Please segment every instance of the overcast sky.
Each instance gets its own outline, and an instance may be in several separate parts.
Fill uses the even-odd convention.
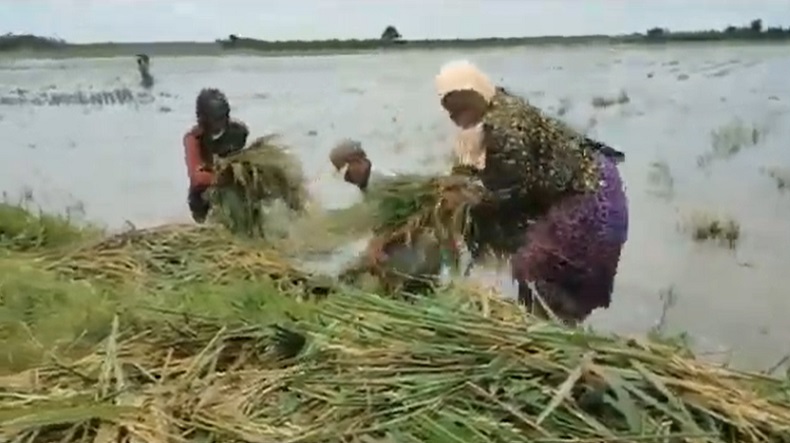
[[[406,38],[471,38],[489,36],[531,36],[540,35],[617,34],[643,31],[649,27],[660,26],[677,30],[720,29],[729,24],[741,24],[760,17],[766,25],[790,26],[790,0],[40,0],[0,0],[0,32],[29,33],[59,37],[74,42],[105,41],[136,41],[213,40],[231,33],[268,40],[351,38],[378,37],[385,26],[394,24]]]

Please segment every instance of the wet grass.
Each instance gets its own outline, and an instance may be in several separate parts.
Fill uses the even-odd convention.
[[[17,252],[64,247],[80,241],[98,237],[102,231],[96,227],[87,225],[78,229],[74,229],[74,222],[64,215],[47,214],[33,208],[31,203],[16,204],[7,202],[0,202],[0,249]]]

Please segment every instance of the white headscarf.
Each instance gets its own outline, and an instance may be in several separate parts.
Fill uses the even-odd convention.
[[[496,93],[496,87],[485,74],[469,61],[462,60],[448,63],[443,66],[435,80],[436,88],[440,99],[451,92],[467,90],[475,91],[483,97],[486,101],[490,102]],[[485,152],[483,144],[482,124],[475,127],[462,130],[458,135],[454,149],[457,160],[460,164],[473,166],[480,169],[485,167]]]
[[[469,61],[463,60],[446,63],[441,69],[435,80],[436,88],[440,98],[454,91],[470,90],[478,93],[487,101],[491,101],[496,93],[496,87],[485,74]]]

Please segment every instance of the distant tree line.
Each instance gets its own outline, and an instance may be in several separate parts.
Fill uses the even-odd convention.
[[[754,19],[745,27],[728,26],[722,30],[697,31],[691,32],[675,32],[659,27],[651,28],[644,33],[616,36],[601,35],[500,38],[409,40],[405,39],[394,25],[386,26],[378,38],[365,39],[301,40],[280,41],[255,39],[232,34],[215,42],[220,49],[275,52],[346,51],[373,50],[402,47],[427,49],[519,46],[534,44],[634,43],[648,43],[734,40],[790,40],[790,28],[774,27],[764,28],[762,19]],[[110,43],[106,44],[70,44],[60,39],[24,34],[10,34],[0,35],[0,51],[33,50],[59,50],[71,48],[103,48],[109,46],[119,49],[124,46],[134,46],[135,44]],[[145,45],[155,46],[156,42]]]
[[[388,25],[383,31],[381,35],[378,39],[363,39],[341,40],[336,39],[320,41],[301,40],[283,41],[270,41],[240,37],[236,34],[229,35],[227,39],[219,39],[215,41],[226,49],[248,49],[297,50],[308,47],[320,50],[324,48],[330,49],[337,48],[362,49],[384,47],[392,45],[405,43],[400,33],[394,25]]]
[[[649,41],[680,41],[684,40],[688,41],[733,40],[763,40],[790,39],[790,27],[785,28],[779,27],[772,27],[764,28],[762,19],[754,19],[746,26],[737,27],[732,25],[728,26],[722,30],[715,30],[684,32],[673,32],[668,29],[657,27],[649,29],[643,36]]]
[[[60,49],[69,45],[64,40],[55,38],[38,36],[30,34],[18,34],[6,33],[0,37],[0,51],[35,50],[47,50]]]
[[[469,47],[504,46],[516,46],[530,44],[568,44],[601,42],[620,43],[632,43],[645,42],[650,43],[678,41],[759,40],[790,40],[790,28],[774,27],[764,28],[762,19],[756,19],[742,27],[730,26],[720,31],[714,30],[690,32],[673,32],[667,29],[658,27],[647,30],[644,34],[638,33],[621,36],[595,35],[579,36],[557,36],[467,39],[405,40],[394,25],[386,26],[379,39],[326,40],[320,41],[270,41],[240,37],[232,34],[228,39],[216,41],[225,49],[241,49],[269,51],[334,50],[357,50],[389,48],[395,45],[429,49],[434,48]]]

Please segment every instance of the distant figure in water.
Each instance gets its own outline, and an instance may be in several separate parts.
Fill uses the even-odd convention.
[[[493,227],[497,234],[484,238],[482,233],[470,243],[483,243],[511,259],[512,275],[518,284],[519,300],[540,316],[548,316],[533,292],[533,288],[552,312],[568,325],[584,321],[595,308],[609,307],[621,252],[627,238],[628,224],[628,205],[617,164],[625,159],[622,152],[578,133],[562,122],[546,115],[538,108],[492,83],[487,76],[469,62],[455,62],[444,67],[435,80],[441,104],[463,133],[456,148],[457,166],[476,175],[493,195],[491,199],[473,210],[471,214]]]
[[[197,97],[195,111],[198,122],[183,136],[183,142],[185,153],[185,159],[189,180],[188,203],[193,219],[199,223],[204,222],[210,210],[210,204],[206,197],[205,193],[214,183],[214,157],[225,157],[241,150],[245,147],[249,133],[247,126],[243,122],[230,118],[230,105],[224,93],[217,89],[209,88],[201,90]]]
[[[137,61],[138,69],[140,73],[141,77],[141,84],[144,88],[148,89],[152,88],[154,83],[154,79],[150,72],[150,57],[146,54],[137,54]]]

